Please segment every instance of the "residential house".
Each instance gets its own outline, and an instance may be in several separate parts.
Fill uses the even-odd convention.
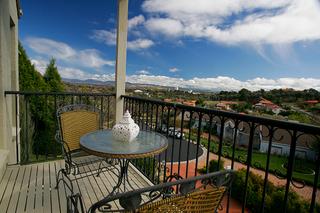
[[[220,110],[225,110],[229,111],[233,109],[231,107],[232,105],[236,105],[239,103],[232,101],[220,101],[220,102],[216,104],[216,108]]]
[[[276,114],[278,114],[282,111],[284,110],[279,106],[268,100],[264,98],[260,98],[259,102],[254,105],[254,106],[256,109],[260,109],[264,110],[271,111]]]
[[[165,102],[169,102],[181,104],[189,106],[191,106],[195,107],[196,105],[196,100],[186,100],[179,98],[175,99],[166,99],[162,100]]]
[[[277,129],[274,133],[272,140],[271,153],[273,154],[280,155],[289,156],[290,151],[290,147],[292,140],[291,134],[287,130],[283,129]],[[316,142],[316,138],[310,135],[307,134],[300,136],[297,142],[296,147],[295,155],[300,158],[312,160],[315,160],[316,156],[316,152],[312,148],[315,142]],[[255,128],[253,139],[253,149],[257,150],[264,153],[268,152],[270,136],[269,135],[269,130],[265,125],[260,125]],[[238,146],[242,146],[247,147],[249,143],[250,128],[247,122],[241,122],[239,125],[236,138],[236,142]],[[224,132],[224,138],[228,140],[233,140],[234,136],[234,124],[230,119],[225,123]],[[220,124],[217,124],[217,131],[220,135]]]
[[[196,105],[196,100],[185,100],[187,101],[183,101],[182,104],[189,106],[191,106],[195,107]]]
[[[307,105],[312,106],[317,104],[320,103],[320,101],[318,100],[307,100],[303,102],[306,106]]]

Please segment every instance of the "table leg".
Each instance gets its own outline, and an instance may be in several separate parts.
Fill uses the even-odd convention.
[[[118,177],[118,181],[116,185],[117,186],[114,186],[112,191],[111,191],[110,195],[114,195],[115,193],[119,193],[119,191],[121,187],[122,184],[123,186],[123,192],[127,191],[126,190],[126,183],[132,189],[134,189],[131,184],[129,180],[128,173],[129,160],[125,159],[121,159],[119,160],[120,164],[120,173]]]

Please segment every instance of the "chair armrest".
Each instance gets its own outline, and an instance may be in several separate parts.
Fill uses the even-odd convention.
[[[72,162],[72,158],[70,153],[71,153],[69,146],[64,140],[62,140],[61,136],[60,131],[57,131],[55,135],[55,138],[56,142],[60,144],[62,148],[62,152],[63,156],[67,162],[68,161],[70,163]]]
[[[60,143],[63,147],[64,151],[67,153],[71,152],[68,144],[63,140],[62,139],[59,131],[57,131],[55,135],[55,138],[56,142]],[[65,146],[67,149],[68,150],[65,150]]]

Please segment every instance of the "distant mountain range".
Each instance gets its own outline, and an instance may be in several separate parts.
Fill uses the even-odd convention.
[[[63,78],[62,80],[65,82],[77,84],[84,84],[99,85],[114,86],[115,84],[115,82],[113,81],[102,81],[91,79],[82,80],[76,79],[71,79]]]
[[[115,86],[115,81],[101,81],[93,79],[80,80],[78,79],[71,79],[63,78],[62,80],[65,82],[75,84],[87,84],[91,85],[108,86]],[[174,89],[174,87],[169,87],[156,85],[150,84],[142,84],[132,83],[126,82],[126,87],[129,88],[135,88],[152,87]]]
[[[115,86],[115,81],[101,81],[93,79],[80,80],[78,79],[71,79],[63,78],[62,80],[65,82],[73,84],[83,84],[101,86]],[[126,88],[133,89],[142,89],[147,87],[152,88],[156,88],[176,90],[176,87],[163,86],[159,85],[151,84],[143,84],[126,82]],[[194,88],[185,88],[179,87],[179,90],[184,91],[196,93],[200,92],[218,92],[215,90],[210,90]]]

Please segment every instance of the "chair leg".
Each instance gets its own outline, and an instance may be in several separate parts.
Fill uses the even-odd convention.
[[[55,189],[58,189],[59,185],[59,183],[62,179],[63,178],[59,178],[63,171],[63,169],[60,169],[57,174],[56,177],[56,184]]]
[[[55,188],[56,189],[58,189],[60,181],[64,182],[65,186],[71,191],[71,194],[73,194],[73,186],[72,181],[64,169],[60,169],[58,173],[59,176],[61,173],[61,179],[60,177],[59,179],[57,175],[57,184]],[[67,181],[64,179],[65,177],[67,180]],[[68,184],[69,182],[70,184],[70,185]]]
[[[74,213],[85,213],[81,195],[78,193],[67,197],[67,212]],[[79,210],[78,205],[80,205],[80,209]]]
[[[96,176],[99,177],[101,172],[102,172],[103,167],[101,167],[101,166],[103,162],[103,160],[101,160],[99,164],[99,166],[98,171]]]
[[[71,199],[69,195],[67,198],[67,213],[73,213],[72,206],[72,199],[71,201],[72,197]]]
[[[72,184],[72,181],[69,177],[65,169],[64,170],[63,168],[59,170],[57,175],[56,178],[56,184],[55,189],[58,189],[59,187],[60,180],[61,181],[66,182],[64,179],[64,177],[68,179],[67,180]],[[70,190],[73,191],[73,187],[71,186],[72,189]],[[59,178],[60,176],[61,174],[61,178]]]

